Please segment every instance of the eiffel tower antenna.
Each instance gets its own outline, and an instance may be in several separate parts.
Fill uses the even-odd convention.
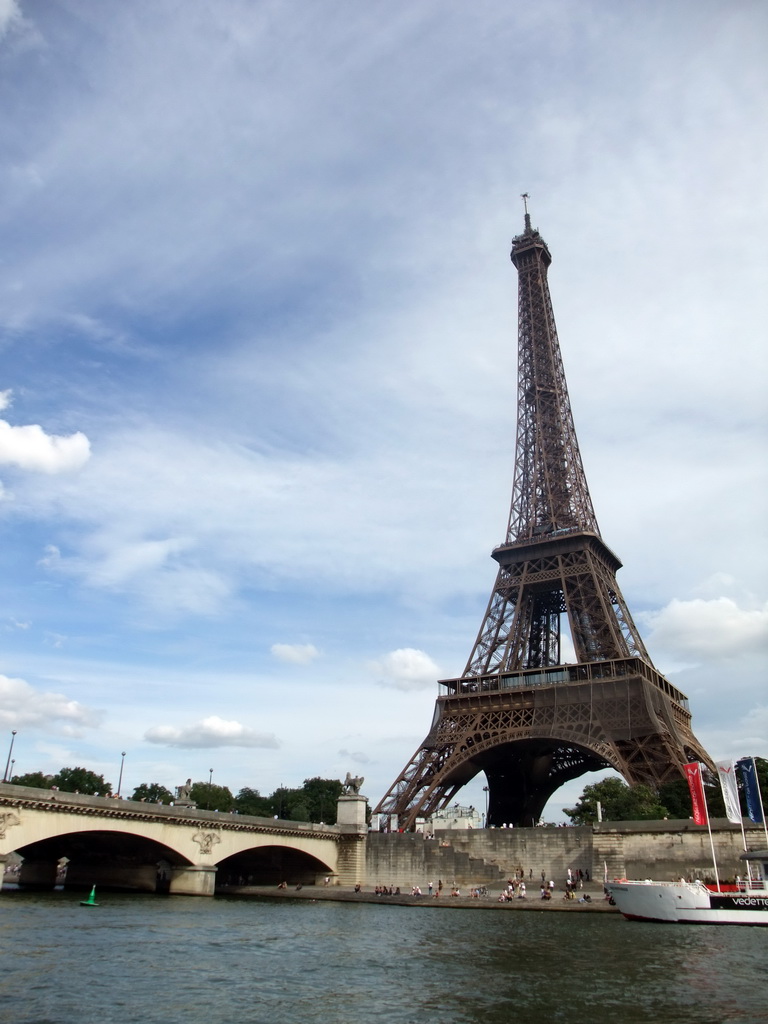
[[[528,209],[528,201],[530,197],[527,192],[520,195],[523,200],[524,208],[524,216],[525,230],[530,231],[531,227],[529,210]]]
[[[693,760],[713,763],[692,732],[688,698],[654,668],[615,579],[621,562],[602,540],[588,488],[575,431],[546,274],[552,260],[547,244],[531,225],[527,193],[523,193],[525,230],[513,240],[511,259],[518,272],[518,368],[516,448],[511,505],[505,540],[491,554],[500,567],[486,612],[462,676],[440,681],[433,723],[428,735],[375,810],[397,818],[399,828],[412,828],[417,816],[428,816],[448,804],[458,791],[481,771],[487,776],[489,795],[488,824],[536,825],[550,796],[565,783],[591,771],[613,767],[630,784],[644,783],[654,787],[682,775],[682,765]],[[577,655],[573,664],[563,662],[561,648],[565,628]]]

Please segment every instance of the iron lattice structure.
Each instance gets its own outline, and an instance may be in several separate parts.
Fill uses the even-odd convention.
[[[524,232],[513,240],[511,259],[518,272],[519,294],[518,319],[519,345],[516,452],[511,508],[505,542],[492,552],[500,566],[486,613],[462,677],[442,681],[429,734],[377,807],[376,812],[397,816],[398,826],[405,829],[449,803],[458,790],[482,770],[488,781],[488,824],[530,825],[538,821],[550,796],[566,782],[590,771],[614,767],[630,785],[642,782],[655,787],[681,774],[684,763],[694,760],[713,763],[692,732],[687,698],[654,668],[615,579],[621,563],[601,538],[577,442],[547,280],[552,255],[526,210]],[[575,664],[561,663],[561,631],[566,620],[576,656]]]

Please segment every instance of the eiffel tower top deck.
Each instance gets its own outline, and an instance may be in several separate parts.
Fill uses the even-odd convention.
[[[614,577],[622,564],[601,538],[578,446],[546,274],[552,260],[547,244],[531,225],[526,196],[524,231],[513,240],[511,259],[518,272],[518,369],[516,451],[511,507],[505,541],[492,552],[500,567],[484,618],[462,676],[441,681],[432,726],[426,738],[375,810],[397,817],[401,829],[445,806],[458,790],[481,771],[487,776],[489,795],[488,824],[534,825],[551,795],[564,783],[589,771],[613,767],[631,784],[642,782],[655,787],[682,773],[682,764],[692,760],[712,762],[693,734],[687,697],[654,668]],[[565,622],[576,656],[576,663],[563,663],[561,650]]]

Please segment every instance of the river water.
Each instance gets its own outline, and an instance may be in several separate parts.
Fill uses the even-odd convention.
[[[509,1024],[609,1024],[711,1024],[768,1022],[768,929],[748,927],[686,926],[629,923],[618,915],[394,906],[303,900],[214,899],[103,894],[98,908],[80,908],[78,894],[60,892],[38,894],[7,891],[0,896],[0,1021],[4,1024],[363,1024]]]

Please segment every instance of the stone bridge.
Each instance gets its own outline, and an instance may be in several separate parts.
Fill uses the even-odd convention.
[[[0,784],[0,871],[11,852],[23,857],[17,878],[20,887],[44,889],[63,883],[65,887],[88,888],[93,885],[116,889],[194,895],[213,895],[216,889],[229,885],[312,884],[329,876],[334,884],[351,885],[365,877],[365,796],[340,796],[336,826],[204,811],[189,807],[157,804]]]

